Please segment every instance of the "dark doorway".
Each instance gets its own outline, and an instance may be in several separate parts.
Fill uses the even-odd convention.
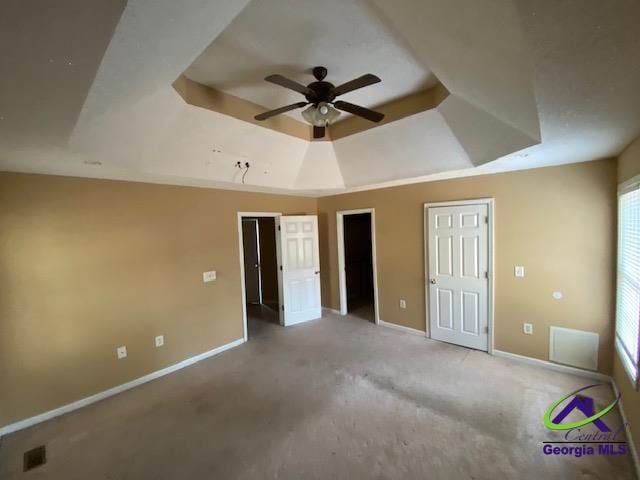
[[[279,299],[277,269],[276,238],[275,221],[274,217],[242,217],[242,227],[245,279],[246,305],[248,329],[249,336],[258,334],[268,324],[279,324]]]
[[[371,321],[375,321],[374,304],[374,293],[371,224],[371,214],[367,213],[343,215],[345,265],[345,278],[347,298],[347,310],[349,314]]]
[[[257,304],[261,303],[261,295],[260,262],[258,232],[258,220],[250,218],[243,218],[242,223],[244,256],[245,284],[246,300],[248,304]]]

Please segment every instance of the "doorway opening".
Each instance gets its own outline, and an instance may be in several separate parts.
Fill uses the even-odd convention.
[[[278,269],[276,239],[276,214],[262,215],[254,215],[240,216],[241,230],[241,247],[244,276],[243,274],[245,326],[245,341],[250,336],[257,335],[271,324],[279,326],[279,302]]]
[[[348,314],[378,324],[379,320],[377,294],[377,282],[375,252],[375,214],[374,209],[361,209],[337,212],[338,248],[340,295],[340,310],[343,315]]]

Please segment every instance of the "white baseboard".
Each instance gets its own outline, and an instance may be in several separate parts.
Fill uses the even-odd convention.
[[[384,321],[380,319],[378,324],[380,325],[407,333],[424,337],[426,336],[426,332],[408,327],[388,322]]]
[[[342,315],[340,311],[335,309],[324,307],[322,307],[322,311],[323,315],[326,314]]]
[[[35,416],[1,427],[0,428],[0,437],[32,426],[86,406],[115,395],[176,371],[218,354],[235,347],[246,341],[242,338],[202,353],[160,370],[154,372],[121,385],[106,390],[85,398]]]
[[[625,424],[625,432],[627,440],[627,444],[631,452],[632,458],[636,473],[636,478],[640,478],[640,459],[633,440],[632,433],[629,427],[629,423],[623,407],[623,401],[622,397],[618,403],[619,410],[624,426]],[[612,379],[611,382],[612,387],[617,398],[620,393],[614,379]]]
[[[528,364],[560,372],[572,374],[605,382],[610,383],[613,381],[611,377],[601,373],[559,364],[543,360],[494,349],[492,353],[495,356],[509,359]]]

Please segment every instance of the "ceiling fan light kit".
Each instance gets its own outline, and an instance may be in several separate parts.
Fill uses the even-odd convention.
[[[327,103],[326,102],[322,102],[317,105],[318,106],[312,105],[301,112],[304,119],[313,126],[324,127],[333,122],[340,116],[340,112]]]
[[[277,115],[309,105],[302,113],[303,118],[313,126],[313,138],[323,138],[325,134],[325,127],[335,121],[340,115],[341,110],[374,122],[379,122],[385,117],[381,113],[341,100],[335,101],[336,97],[361,88],[381,82],[380,78],[372,74],[366,74],[338,86],[324,80],[327,74],[327,68],[319,66],[313,69],[313,75],[317,79],[306,86],[277,74],[267,76],[264,80],[297,92],[305,96],[306,101],[293,104],[258,114],[254,117],[257,121],[262,121]]]

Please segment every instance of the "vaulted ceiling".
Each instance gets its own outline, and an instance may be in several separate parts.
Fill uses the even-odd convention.
[[[21,0],[5,0],[0,9],[0,170],[33,172],[318,195],[393,184],[592,160],[615,155],[640,132],[640,34],[640,3],[635,0],[575,0],[559,2],[540,0],[328,0],[321,2],[306,0],[73,0],[39,3]],[[368,72],[381,76],[383,82],[346,95],[344,99],[386,112],[387,120],[374,128],[351,117],[336,124],[325,141],[309,141],[299,111],[269,124],[252,121],[252,113],[301,100],[297,94],[263,81],[264,76],[277,72],[305,84],[311,81],[310,69],[318,64],[329,68],[329,79],[337,84]],[[243,185],[236,161],[251,163]]]

